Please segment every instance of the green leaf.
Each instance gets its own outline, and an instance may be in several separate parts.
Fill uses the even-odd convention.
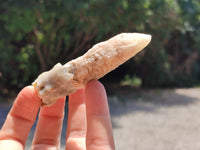
[[[129,5],[128,1],[126,0],[122,0],[122,6],[125,10],[128,9]]]

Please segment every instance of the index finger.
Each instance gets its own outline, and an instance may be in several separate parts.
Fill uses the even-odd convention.
[[[41,101],[40,99],[35,92],[33,87],[32,86],[28,86],[23,89],[22,90],[18,95],[10,111],[7,116],[6,120],[0,131],[0,140],[12,140],[20,142],[23,146],[24,146],[30,130],[36,118],[40,105]]]

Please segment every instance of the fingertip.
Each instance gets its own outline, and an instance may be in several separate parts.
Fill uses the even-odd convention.
[[[70,106],[73,105],[79,105],[83,103],[85,103],[85,96],[84,89],[80,89],[78,90],[74,93],[70,95],[69,96],[69,100]]]
[[[90,88],[103,88],[105,87],[101,84],[102,83],[97,80],[91,80],[91,81],[87,83],[85,89]]]
[[[107,101],[107,97],[105,89],[103,85],[98,81],[92,81],[88,83],[85,88],[85,95],[86,101],[87,113],[90,114],[98,114],[96,115],[108,114],[109,110]]]
[[[94,80],[90,81],[90,82],[86,84],[85,91],[86,95],[90,95],[95,96],[101,95],[102,97],[102,95],[106,96],[106,92],[104,87],[102,83],[97,80]]]
[[[41,100],[37,95],[34,90],[33,86],[25,86],[20,92],[15,100],[15,101],[11,110],[10,113],[12,116],[19,117],[23,118],[27,120],[34,121],[35,119],[40,106]]]
[[[63,98],[58,99],[54,105],[48,107],[46,106],[47,107],[42,107],[40,111],[40,115],[44,116],[55,117],[61,117],[61,119],[64,115],[65,98],[66,97],[61,97]]]
[[[33,86],[29,85],[31,86],[27,86],[22,89],[18,95],[16,99],[17,100],[18,99],[23,100],[27,99],[25,100],[33,100],[33,102],[37,103],[41,103],[41,99],[37,94]]]

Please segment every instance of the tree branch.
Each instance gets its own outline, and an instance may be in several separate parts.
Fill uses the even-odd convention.
[[[50,34],[50,40],[52,38],[54,34],[58,31],[59,28],[63,26],[65,22],[65,18],[61,18],[52,30]]]
[[[38,30],[36,26],[33,28],[33,32],[36,38],[35,49],[37,56],[41,65],[41,69],[39,70],[44,71],[46,68],[46,64],[42,55],[40,48],[40,43],[38,37]]]

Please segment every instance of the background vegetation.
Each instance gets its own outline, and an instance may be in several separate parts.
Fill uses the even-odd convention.
[[[110,74],[103,78],[103,81],[111,83],[136,83],[137,86],[148,87],[164,87],[193,86],[200,83],[200,59],[199,55],[200,51],[200,1],[194,0],[50,0],[31,0],[33,1],[22,0],[18,1],[14,0],[0,0],[0,95],[4,96],[9,95],[29,84],[35,79],[40,72],[50,69],[57,62],[65,63],[70,60],[82,54],[97,42],[110,38],[112,36],[122,32],[142,32],[151,34],[153,38],[151,43],[145,50]]]

